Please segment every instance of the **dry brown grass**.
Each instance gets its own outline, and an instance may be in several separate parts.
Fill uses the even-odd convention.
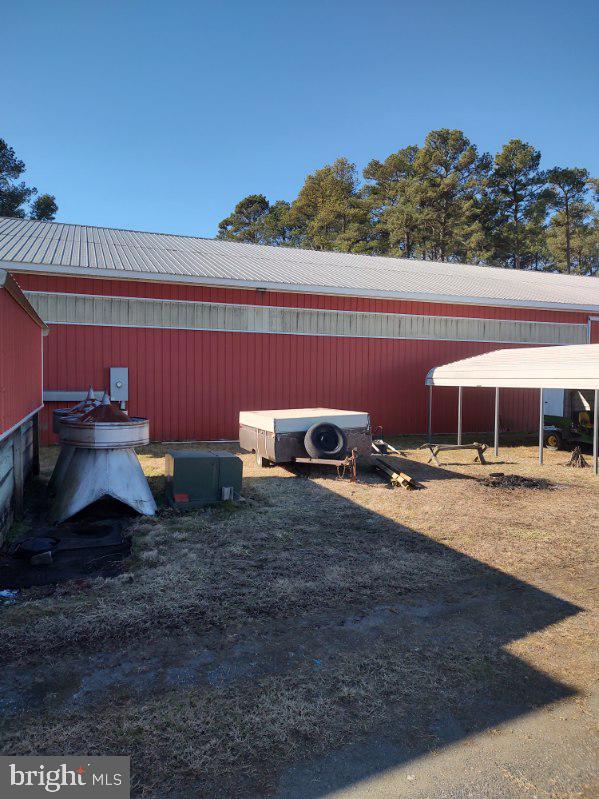
[[[599,529],[599,482],[589,470],[564,469],[565,453],[546,453],[546,467],[539,470],[534,445],[503,448],[499,465],[473,465],[470,453],[446,453],[444,470],[425,466],[425,453],[412,448],[401,466],[425,485],[422,491],[391,490],[377,475],[363,474],[358,485],[339,479],[330,470],[313,473],[311,479],[281,467],[259,470],[250,456],[244,455],[244,502],[182,515],[164,508],[156,519],[138,519],[131,527],[135,551],[124,575],[83,586],[66,584],[53,591],[27,591],[17,605],[3,610],[2,651],[28,669],[40,652],[61,658],[137,645],[152,649],[152,641],[184,634],[221,636],[225,648],[231,633],[265,641],[285,652],[304,643],[301,657],[269,676],[243,677],[222,688],[206,685],[159,691],[143,700],[114,696],[90,711],[51,710],[5,729],[7,750],[20,753],[80,751],[84,739],[88,753],[132,753],[137,791],[158,796],[166,783],[180,782],[197,796],[244,795],[271,787],[275,761],[287,762],[303,753],[322,751],[384,723],[405,724],[419,752],[437,744],[431,721],[440,708],[467,708],[478,696],[517,699],[524,705],[551,701],[573,690],[585,696],[593,671],[596,540]],[[357,637],[349,650],[330,632],[347,617],[366,615],[381,605],[392,609],[391,623]],[[532,477],[546,476],[559,487],[549,492],[487,488],[475,480],[497,470]],[[426,626],[401,611],[421,603],[478,602],[482,607]],[[160,492],[164,447],[150,446],[139,457],[155,491]],[[324,667],[317,667],[310,652],[319,644],[325,653]],[[473,708],[469,724],[483,724]],[[54,452],[43,453],[47,472]],[[494,593],[502,594],[502,604],[494,604]],[[570,688],[556,690],[557,680]]]
[[[205,687],[184,690],[143,700],[120,698],[101,714],[68,712],[51,721],[30,723],[14,732],[5,742],[11,750],[26,753],[78,751],[85,740],[88,754],[128,753],[134,764],[134,788],[152,794],[167,782],[170,790],[192,784],[199,786],[193,796],[246,796],[245,787],[266,791],[277,762],[311,750],[333,745],[389,721],[410,723],[411,735],[418,734],[430,748],[437,743],[424,724],[436,694],[436,665],[441,658],[452,665],[444,671],[443,702],[458,701],[463,689],[475,690],[480,668],[480,654],[465,658],[459,650],[441,651],[439,647],[424,650],[401,647],[401,655],[385,643],[358,657],[346,653],[337,656],[334,669],[316,670],[311,662],[302,664],[291,673],[259,679],[232,690]],[[418,711],[414,713],[415,685],[419,687]],[[235,768],[235,789],[230,781]]]

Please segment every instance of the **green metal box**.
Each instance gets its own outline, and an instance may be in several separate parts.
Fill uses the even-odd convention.
[[[242,485],[242,460],[228,451],[192,450],[174,450],[166,452],[165,459],[166,489],[167,501],[174,507],[182,509],[198,507],[219,502],[228,498],[232,499],[235,494],[240,494]]]

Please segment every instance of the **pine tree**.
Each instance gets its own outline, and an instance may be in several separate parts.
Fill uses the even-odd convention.
[[[368,208],[360,194],[355,166],[344,158],[339,158],[333,164],[325,166],[307,177],[295,200],[291,205],[290,216],[290,224],[298,233],[301,246],[321,250],[357,251],[362,249],[369,232]]]
[[[541,240],[548,199],[544,192],[545,176],[540,169],[541,154],[529,144],[513,138],[495,156],[493,170],[490,177],[490,195],[494,206],[492,232],[493,260],[501,265],[519,269],[534,266],[539,257],[539,244]]]
[[[590,178],[586,170],[579,168],[555,168],[546,173],[540,169],[541,153],[531,145],[518,139],[510,140],[492,160],[489,154],[480,154],[461,130],[440,129],[429,133],[422,147],[412,144],[393,153],[383,160],[371,160],[363,171],[364,184],[360,185],[354,164],[342,157],[309,175],[291,205],[281,200],[271,206],[263,195],[251,195],[237,204],[233,213],[219,224],[219,238],[317,249],[382,254],[433,260],[485,263],[520,269],[550,269],[583,274],[598,273],[599,221],[595,204],[587,200],[589,190],[599,203],[599,179]]]
[[[554,228],[560,227],[563,231],[564,249],[563,258],[559,256],[556,263],[568,273],[572,272],[572,241],[575,231],[575,227],[579,228],[585,225],[585,218],[591,213],[592,209],[585,201],[588,188],[589,174],[587,170],[582,168],[563,168],[555,167],[547,172],[547,176],[550,192],[548,196],[549,206],[557,211],[551,221]]]
[[[483,197],[490,161],[487,155],[479,156],[476,148],[460,130],[441,129],[427,134],[424,145],[418,152],[414,161],[416,188],[414,193],[418,210],[418,229],[419,249],[422,256],[442,261],[451,260],[480,260],[484,254],[485,235],[479,216],[479,208]]]
[[[17,157],[13,148],[8,146],[5,140],[0,139],[0,216],[23,218],[27,216],[27,205],[31,202],[30,219],[53,220],[58,208],[54,197],[46,194],[42,195],[32,202],[37,193],[37,189],[26,185],[24,181],[18,181],[26,169],[24,162]]]
[[[30,219],[45,221],[53,221],[58,209],[54,195],[42,194],[35,199],[31,205]]]
[[[598,254],[597,249],[597,217],[593,213],[593,208],[591,204],[580,201],[571,201],[568,205],[568,211],[564,206],[555,212],[551,218],[547,232],[547,246],[550,257],[551,267],[567,273],[591,274],[595,271]]]
[[[363,194],[368,204],[372,227],[372,249],[378,253],[397,255],[410,258],[414,253],[417,242],[419,209],[418,204],[418,185],[415,166],[415,161],[419,148],[414,144],[388,156],[383,162],[372,160],[363,171],[363,176],[369,183],[364,187]]]
[[[289,243],[292,234],[288,223],[289,204],[281,200],[271,205],[263,194],[250,195],[239,202],[231,215],[222,220],[219,224],[217,238],[228,240],[234,240],[259,244],[284,245]]]

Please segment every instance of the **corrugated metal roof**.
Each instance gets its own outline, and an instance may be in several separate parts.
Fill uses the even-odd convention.
[[[348,254],[249,244],[183,236],[8,218],[0,218],[0,265],[13,271],[40,271],[52,273],[249,287],[302,292],[518,307],[536,307],[569,310],[599,310],[599,279],[388,257]]]
[[[427,375],[425,384],[439,386],[465,386],[488,387],[588,389],[599,389],[599,343],[567,346],[502,349],[433,368]]]

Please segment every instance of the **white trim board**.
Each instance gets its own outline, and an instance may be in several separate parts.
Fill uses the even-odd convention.
[[[557,345],[585,343],[588,337],[587,324],[466,317],[453,317],[304,308],[190,301],[47,292],[26,292],[29,299],[43,319],[49,324],[205,331],[355,338],[437,340],[509,344],[542,344]]]
[[[236,308],[246,308],[251,307],[275,310],[309,311],[315,313],[331,313],[352,315],[357,314],[364,314],[386,316],[388,315],[409,318],[422,316],[432,319],[457,320],[477,320],[534,323],[536,325],[578,325],[585,326],[584,322],[576,323],[539,320],[499,319],[492,317],[482,317],[458,316],[434,314],[410,314],[399,312],[389,312],[359,311],[344,309],[315,308],[302,306],[287,306],[224,302],[203,300],[185,300],[166,298],[141,297],[124,295],[101,294],[101,295],[77,292],[55,292],[36,290],[25,290],[24,294],[28,297],[39,295],[69,298],[74,297],[85,299],[92,297],[96,299],[123,300],[134,300],[135,302],[179,304],[184,305],[195,305],[224,306]],[[599,320],[599,316],[591,316],[587,319],[594,321]]]

